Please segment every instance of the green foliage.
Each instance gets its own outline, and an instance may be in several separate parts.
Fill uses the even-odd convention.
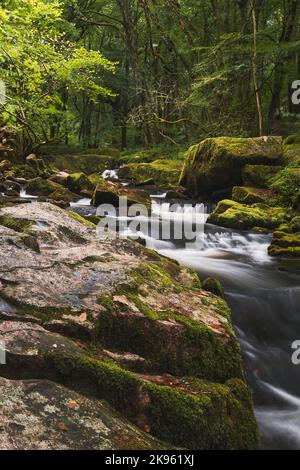
[[[72,108],[68,109],[68,97],[83,92],[91,99],[96,101],[99,96],[111,95],[110,91],[101,84],[104,70],[114,71],[113,63],[104,58],[99,51],[90,51],[68,40],[64,30],[65,25],[62,16],[61,2],[42,0],[25,0],[21,2],[5,1],[0,8],[0,16],[1,20],[0,29],[0,77],[6,85],[7,97],[6,103],[0,107],[2,120],[9,124],[20,126],[26,129],[32,141],[37,142],[48,139],[51,128],[54,124],[61,128],[61,133],[65,133],[73,114]]]

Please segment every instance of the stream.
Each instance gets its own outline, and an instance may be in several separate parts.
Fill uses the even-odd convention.
[[[291,358],[294,351],[291,346],[295,340],[300,340],[300,261],[292,260],[274,260],[267,255],[267,248],[271,239],[270,235],[234,231],[204,223],[204,233],[197,236],[193,243],[186,245],[185,240],[162,240],[159,231],[165,222],[171,220],[174,225],[181,224],[183,220],[191,217],[191,212],[179,207],[171,213],[161,197],[154,196],[152,211],[159,220],[155,233],[147,234],[138,231],[139,238],[145,238],[147,247],[176,260],[182,264],[198,271],[202,280],[209,275],[223,282],[227,300],[231,308],[233,324],[241,346],[246,372],[247,381],[253,394],[256,416],[261,436],[261,448],[266,449],[300,449],[300,365],[293,365]],[[196,205],[195,211],[204,210],[200,205]],[[207,219],[203,214],[203,223]]]

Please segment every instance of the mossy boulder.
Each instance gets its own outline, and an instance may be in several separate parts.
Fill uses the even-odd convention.
[[[239,345],[231,323],[230,311],[225,301],[203,289],[196,273],[129,240],[106,237],[106,232],[97,236],[93,225],[50,204],[37,202],[0,209],[0,217],[10,228],[0,224],[1,256],[0,276],[6,281],[1,287],[1,298],[13,307],[8,320],[0,316],[0,334],[6,333],[7,364],[2,366],[2,374],[14,374],[18,379],[42,376],[106,401],[132,423],[153,436],[170,443],[171,448],[177,446],[192,449],[255,449],[258,444],[257,430],[250,395],[245,382]],[[25,231],[36,239],[40,253],[20,243]],[[14,269],[21,257],[27,261],[24,269]],[[19,321],[17,328],[11,328],[11,321]]]
[[[119,169],[119,177],[130,181],[136,184],[140,184],[150,179],[158,186],[178,185],[180,175],[182,168],[183,162],[175,160],[156,160],[150,163],[132,163],[124,165]]]
[[[277,228],[283,223],[291,219],[293,213],[285,207],[273,207],[260,203],[249,205],[244,205],[231,200],[224,200],[219,202],[215,210],[208,218],[208,222],[214,224],[229,228],[244,230],[250,230],[258,227],[270,230]]]
[[[60,184],[50,179],[44,179],[39,177],[28,181],[26,189],[28,193],[33,195],[40,196],[46,196],[50,199],[57,201],[71,202],[79,199],[78,195],[72,192],[67,188]]]
[[[93,190],[95,187],[91,180],[87,177],[85,173],[80,172],[78,173],[74,173],[70,174],[66,181],[66,184],[68,188],[71,192],[78,193],[85,190]]]
[[[126,197],[129,205],[136,204],[143,204],[148,207],[150,207],[151,202],[148,194],[141,190],[128,188],[123,186],[118,183],[109,182],[109,181],[102,179],[102,181],[98,183],[95,189],[93,194],[92,201],[93,205],[97,207],[102,204],[110,204],[118,208],[120,199]]]
[[[267,189],[263,189],[250,187],[240,186],[235,186],[232,191],[232,199],[237,202],[244,204],[265,203],[269,205],[274,205],[278,204],[279,200],[278,195],[272,191]]]
[[[109,155],[87,154],[74,155],[72,154],[65,154],[61,155],[54,155],[45,157],[47,162],[58,169],[70,173],[80,173],[82,172],[88,175],[98,172],[101,173],[108,168],[110,168],[114,165],[116,161],[114,157]]]
[[[32,167],[34,171],[35,176],[47,177],[50,173],[50,171],[44,160],[42,158],[38,158],[35,154],[31,154],[26,157],[26,163]]]
[[[280,171],[273,179],[270,187],[280,195],[284,203],[288,205],[292,205],[297,208],[300,196],[300,166],[298,167],[288,166]]]
[[[299,166],[300,164],[300,136],[298,135],[291,135],[286,138],[283,143],[283,154],[284,162],[288,165],[294,165]]]
[[[282,155],[282,137],[276,137],[242,138],[219,137],[206,139],[198,144],[191,147],[186,154],[185,164],[181,175],[180,184],[186,187],[190,195],[194,197],[204,194],[208,194],[217,190],[242,184],[242,173],[245,165],[250,164],[273,165],[280,162]]]
[[[298,215],[291,220],[289,224],[282,224],[274,233],[273,238],[271,244],[268,249],[269,256],[286,257],[295,257],[300,258],[300,216]]]
[[[283,168],[283,166],[275,165],[244,165],[242,172],[242,179],[245,186],[255,187],[260,189],[269,188],[274,178]]]
[[[79,383],[88,379],[90,385],[95,391],[99,397],[105,400],[141,428],[146,430],[158,438],[173,445],[194,450],[217,449],[256,449],[258,444],[258,437],[256,425],[253,415],[251,397],[243,381],[238,379],[232,379],[220,384],[187,377],[179,379],[170,375],[163,376],[143,375],[134,374],[112,363],[100,361],[83,355],[75,357],[55,354],[48,354],[45,358],[46,367],[60,373],[61,377]]]

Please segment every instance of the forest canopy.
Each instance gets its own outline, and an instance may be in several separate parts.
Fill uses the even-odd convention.
[[[0,5],[0,77],[6,85],[6,102],[0,105],[1,126],[21,126],[34,146],[46,142],[57,142],[88,147],[112,144],[121,148],[154,145],[170,142],[178,145],[198,141],[200,137],[212,135],[233,135],[248,136],[272,133],[285,133],[286,122],[297,118],[291,111],[289,100],[289,87],[292,81],[300,77],[300,45],[299,2],[295,0],[107,0],[1,0]]]

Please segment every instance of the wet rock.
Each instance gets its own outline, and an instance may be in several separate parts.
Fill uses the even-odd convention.
[[[248,164],[260,164],[264,165],[268,164],[273,165],[280,162],[282,155],[282,137],[237,138],[223,137],[206,139],[198,144],[191,147],[188,151],[186,156],[184,168],[182,172],[180,184],[186,187],[190,195],[194,197],[231,186],[242,184],[242,175],[243,167]]]
[[[0,378],[0,418],[1,422],[0,445],[0,450],[74,450],[155,449],[165,449],[167,446],[136,428],[123,418],[105,403],[95,399],[90,399],[50,381],[42,380],[35,380],[17,381]]]
[[[115,207],[118,207],[120,203],[120,198],[127,198],[128,205],[139,204],[143,204],[148,207],[149,207],[151,203],[149,195],[145,192],[140,190],[128,188],[124,187],[118,183],[115,183],[104,180],[97,185],[92,198],[92,204],[97,207],[102,204],[110,204]]]
[[[224,289],[221,283],[217,279],[209,277],[210,278],[205,279],[202,284],[203,289],[204,289],[222,298],[223,299],[225,299],[225,296]]]
[[[12,317],[0,320],[0,334],[6,339],[7,363],[1,370],[7,378],[30,379],[50,379],[94,396],[107,401],[135,425],[171,445],[196,449],[224,448],[253,448],[257,446],[257,431],[250,397],[244,379],[239,346],[231,325],[230,312],[224,300],[202,289],[197,274],[129,240],[108,237],[106,232],[96,234],[95,226],[83,219],[49,204],[38,203],[0,208],[0,297],[13,307]],[[116,444],[110,436],[108,446],[122,448],[122,443]],[[38,245],[38,252],[27,242],[28,236]],[[36,416],[29,406],[29,415]],[[86,444],[83,437],[78,446]],[[23,397],[19,404],[24,407]]]

